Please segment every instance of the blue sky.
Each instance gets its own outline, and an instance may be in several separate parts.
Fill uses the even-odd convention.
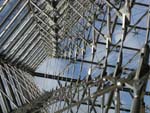
[[[67,60],[48,57],[38,68],[36,71],[41,73],[57,75],[70,77],[77,78],[81,75],[81,79],[85,78],[88,73],[89,69],[90,71],[91,65],[89,64],[83,63],[82,71],[80,73],[80,69],[82,64],[79,62],[71,63]],[[10,36],[10,39],[7,41],[6,45],[0,48],[4,50],[7,49],[8,45],[11,45],[12,40],[17,37],[13,36],[15,35],[10,35],[11,33],[22,20],[25,17],[29,10],[27,7],[23,9],[22,13],[17,17],[13,23],[5,33],[3,35],[3,31],[5,31],[6,26],[10,24],[8,23],[11,21],[18,11],[22,6],[23,5],[19,5],[19,7],[14,10],[12,14],[11,14],[0,28],[0,39],[2,39],[1,43],[0,44]],[[68,32],[69,35],[73,35],[78,37],[80,37],[76,34],[80,32],[81,38],[80,36],[81,41],[84,36],[87,39],[93,40],[93,34],[94,28],[89,26],[90,25],[86,19],[81,18],[77,24]],[[135,29],[133,29],[127,36],[124,43],[124,46],[126,46],[140,49],[144,45],[144,41],[146,36],[146,31]],[[48,79],[35,77],[35,81],[38,86],[39,86],[41,90],[49,90],[56,87],[58,85],[57,81]],[[148,8],[136,6],[132,9],[131,20],[131,25],[135,24],[139,17],[144,14],[145,10],[146,12]],[[104,63],[104,60],[100,61],[105,55],[106,49],[104,45],[97,45],[96,47],[96,51],[95,55],[94,62],[99,62]],[[1,13],[0,11],[0,24],[4,21],[6,16],[11,12],[12,6],[13,6],[20,0],[10,0],[9,3]],[[112,36],[112,43],[115,44],[119,41],[122,35],[122,27],[120,26],[116,26],[115,31]],[[124,49],[123,52],[123,66],[127,63],[129,59],[133,57],[136,52]],[[108,60],[108,64],[115,65],[116,65],[117,61],[118,53],[116,49],[109,54]],[[131,68],[136,69],[138,65],[139,61],[139,54],[132,60],[133,61],[125,66],[127,68]],[[125,93],[121,93],[122,100],[121,101],[126,104],[125,105],[130,107],[131,105],[131,99],[129,95]],[[92,44],[87,44],[87,46],[85,50],[86,54],[84,59],[90,61],[92,56],[91,52],[92,50]],[[79,43],[79,40],[74,39],[74,42],[72,42],[66,37],[64,37],[64,41],[62,41],[61,46],[68,50],[65,46],[67,42],[70,43]],[[101,73],[101,70],[93,65],[92,76],[93,78]],[[137,25],[141,27],[146,27],[147,17],[144,17]],[[99,29],[102,24],[100,21],[94,21],[92,25],[97,29]],[[136,0],[136,2],[141,2],[146,4],[150,4],[150,0]],[[107,28],[108,27],[104,26],[101,32],[106,35],[107,35]],[[149,106],[150,104],[150,97],[145,96],[145,101]],[[114,71],[114,68],[107,68],[107,72],[110,73]],[[98,41],[102,42],[106,42],[100,35]],[[84,25],[88,28],[85,32],[80,24]],[[78,58],[82,59],[82,49],[79,54]],[[148,82],[147,92],[148,91],[150,91],[150,82]],[[73,53],[73,57],[75,57],[76,50],[74,46]],[[97,17],[101,19],[102,19],[104,15],[102,14]],[[83,44],[83,40],[80,48],[84,48]],[[4,0],[0,0],[0,4],[1,4],[5,1]],[[97,31],[96,33],[95,31],[95,37],[99,36],[98,35]],[[86,13],[86,16],[92,16],[88,13]],[[115,17],[112,13],[112,21]],[[12,51],[15,51],[15,48],[12,48]],[[121,20],[116,21],[121,23]],[[123,75],[121,76],[127,76],[127,74]],[[66,70],[63,72],[64,68]],[[23,41],[21,38],[19,39]],[[106,16],[105,19],[107,18]]]
[[[69,64],[70,63],[66,60],[50,58],[48,58],[40,65],[37,71],[49,74],[49,73],[52,74],[56,75],[61,72],[67,64]],[[144,41],[146,36],[146,32],[142,30],[133,29],[127,36],[124,43],[125,46],[141,49],[144,44]],[[78,62],[74,63],[76,64],[70,64],[70,67],[64,72],[66,73],[61,74],[61,76],[65,76],[72,77],[72,75],[74,75],[73,78],[77,78],[80,74],[80,65],[82,65]],[[53,87],[58,85],[57,82],[58,81],[44,79],[44,78],[40,79],[36,77],[35,80],[36,82],[42,89],[47,90],[51,89]],[[136,6],[137,7],[133,8],[131,18],[131,23],[132,25],[135,24],[135,23],[141,15],[143,15],[147,8]],[[105,46],[101,45],[97,45],[96,54],[94,60],[96,62],[97,62],[102,59],[105,55],[105,50],[106,52]],[[120,92],[122,93],[120,94],[122,99],[121,101],[123,105],[130,108],[131,106],[131,96],[127,93]],[[121,26],[117,26],[114,33],[113,34],[112,42],[115,44],[116,43],[120,40],[122,34],[122,30]],[[126,64],[129,59],[133,57],[136,52],[129,50],[124,49],[123,52],[123,65]],[[108,63],[114,65],[116,65],[117,61],[118,53],[114,51],[109,55],[108,59]],[[127,65],[126,66],[126,67],[136,69],[138,65],[139,59],[139,53],[132,61],[132,62]],[[91,65],[83,63],[83,69],[81,73],[81,78],[84,78],[88,73],[90,66]],[[87,60],[91,60],[91,47],[87,46],[86,51],[85,59]],[[137,26],[146,27],[146,23],[147,17],[144,17],[140,23]],[[89,39],[92,39],[92,30],[90,31],[90,27],[83,35],[83,36],[88,37],[88,33],[90,32],[89,36]],[[93,76],[97,76],[102,71],[97,68],[94,68],[93,72]],[[150,105],[150,99],[149,97],[145,97],[145,101],[147,105]],[[100,25],[101,27],[101,22],[95,22],[95,27],[98,29]],[[109,68],[107,69],[109,73],[113,72],[114,70],[113,68]],[[86,23],[86,20],[82,19],[79,21],[83,24]],[[105,26],[104,29],[102,31],[105,35],[107,29]],[[146,0],[142,0],[142,3],[148,3],[150,2]],[[100,37],[99,41],[104,42],[106,41],[101,38]],[[137,0],[137,2],[141,2],[141,0]],[[148,88],[147,86],[147,90],[150,90],[149,86]],[[149,81],[148,84],[150,85]],[[122,21],[117,21],[120,22]],[[78,29],[81,30],[83,29]],[[127,75],[122,75],[125,76]],[[124,113],[126,112],[121,112]]]

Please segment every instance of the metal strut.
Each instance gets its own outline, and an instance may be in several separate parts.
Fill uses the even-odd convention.
[[[138,66],[135,77],[134,76],[134,81],[132,85],[134,93],[134,96],[132,105],[131,109],[131,113],[145,113],[144,99],[144,95],[143,95],[145,92],[148,79],[149,75],[150,74],[146,74],[149,70],[149,48],[148,41],[149,35],[150,19],[150,14],[148,10],[147,26],[147,32],[145,44],[143,48],[141,49],[140,58],[139,66]]]

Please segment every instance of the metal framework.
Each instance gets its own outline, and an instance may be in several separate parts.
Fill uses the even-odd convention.
[[[31,74],[16,68],[15,66],[12,66],[6,63],[1,60],[0,63],[0,112],[3,113],[11,112],[12,110],[17,108],[27,103],[30,103],[31,100],[33,100],[38,97],[42,94],[36,86],[33,81]]]
[[[11,112],[14,113],[67,113],[117,113],[146,113],[150,112],[150,92],[149,51],[150,35],[149,37],[150,25],[150,2],[146,0],[2,0],[0,3],[0,55],[1,59],[0,70],[0,75],[1,79],[0,84],[0,112],[5,113]],[[63,60],[70,62],[64,66],[64,70],[55,75],[35,72],[39,66],[47,57],[54,58],[59,61]],[[48,92],[41,93],[32,80],[34,76],[41,77],[58,81],[59,86]]]

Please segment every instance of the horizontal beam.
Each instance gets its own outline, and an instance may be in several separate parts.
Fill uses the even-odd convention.
[[[133,4],[145,7],[149,7],[149,4],[147,4],[139,2],[136,2]]]
[[[140,51],[140,49],[131,47],[123,46],[123,49],[131,50],[136,51]],[[111,42],[110,46],[115,47],[119,47],[120,49],[120,45],[112,44]],[[106,45],[106,43],[104,42],[97,42],[97,44]]]
[[[60,76],[49,74],[47,74],[35,72],[31,74],[34,75],[32,76],[39,77],[46,78],[54,80],[57,80],[69,82],[77,82],[77,81],[81,82],[83,80],[80,80],[72,78]],[[120,91],[129,92],[133,92],[128,88],[124,88],[120,89]],[[150,92],[146,91],[148,92],[145,92],[145,96],[150,96]],[[97,104],[97,106],[98,106],[98,105]],[[112,109],[113,109],[113,108],[112,107]]]
[[[67,81],[67,82],[77,82],[78,80],[77,79],[69,78],[69,77],[57,76],[57,75],[52,75],[52,74],[44,74],[44,73],[38,73],[38,72],[35,72],[32,75],[37,77],[43,77],[43,78],[53,79],[53,80],[61,80],[61,81]],[[80,80],[79,81],[80,81]]]
[[[62,57],[58,56],[55,58],[60,58],[68,60],[71,60],[73,62],[80,62],[92,64],[100,66],[100,69],[102,65],[103,67],[103,63],[100,63],[86,60],[82,59],[78,59],[72,58],[61,56]],[[129,71],[134,71],[135,69],[128,68],[124,68],[124,70]],[[115,68],[115,65],[107,64],[107,67],[114,68]]]

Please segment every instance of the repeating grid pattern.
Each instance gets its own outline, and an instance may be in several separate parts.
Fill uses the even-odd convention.
[[[0,101],[0,112],[2,113],[6,113],[10,112],[15,109],[27,103],[31,103],[29,102],[42,94],[41,93],[37,87],[36,87],[32,78],[31,74],[28,73],[24,71],[22,71],[13,66],[1,62],[0,67]]]
[[[149,2],[145,0],[8,0],[4,2],[3,0],[0,7],[0,56],[11,64],[16,66],[18,68],[13,68],[14,72],[10,71],[11,66],[2,64],[1,68],[1,76],[3,79],[5,74],[8,76],[19,72],[19,77],[26,81],[31,79],[27,79],[30,75],[23,71],[19,70],[19,68],[32,72],[34,76],[46,77],[57,80],[59,85],[56,89],[46,93],[25,106],[19,108],[14,112],[18,113],[24,111],[25,113],[30,112],[36,113],[41,111],[43,108],[48,110],[52,113],[59,113],[66,112],[75,113],[80,113],[84,104],[86,112],[91,113],[96,113],[100,111],[103,113],[107,113],[111,112],[110,109],[117,113],[125,112],[138,113],[145,113],[149,108],[146,100],[144,99],[150,95],[148,87],[149,81],[149,45],[150,41],[149,37],[150,21]],[[56,75],[51,74],[47,75],[40,73],[33,73],[37,68],[48,56],[63,60],[67,60],[69,64],[65,66],[63,71]],[[20,95],[21,101],[17,103],[19,106],[35,98],[34,90],[33,93],[31,84],[24,82],[17,78],[17,80],[23,84],[20,89],[28,89],[24,92],[29,94],[28,98]],[[8,105],[12,110],[17,107],[13,102],[10,92],[9,89],[6,93],[8,96],[7,100],[11,101],[10,104],[5,106],[4,111]],[[8,78],[1,81],[8,90],[9,85],[6,84],[8,80],[13,85],[14,78]],[[127,95],[125,103],[129,103],[129,107],[122,107],[124,102],[123,97],[123,93]],[[16,96],[16,103],[19,97],[20,96]],[[65,84],[61,83],[62,78]],[[130,102],[126,100],[128,99],[132,100]],[[2,99],[2,104],[4,107],[4,103]],[[69,78],[65,75],[69,74]],[[13,92],[17,95],[15,91],[11,91]]]

